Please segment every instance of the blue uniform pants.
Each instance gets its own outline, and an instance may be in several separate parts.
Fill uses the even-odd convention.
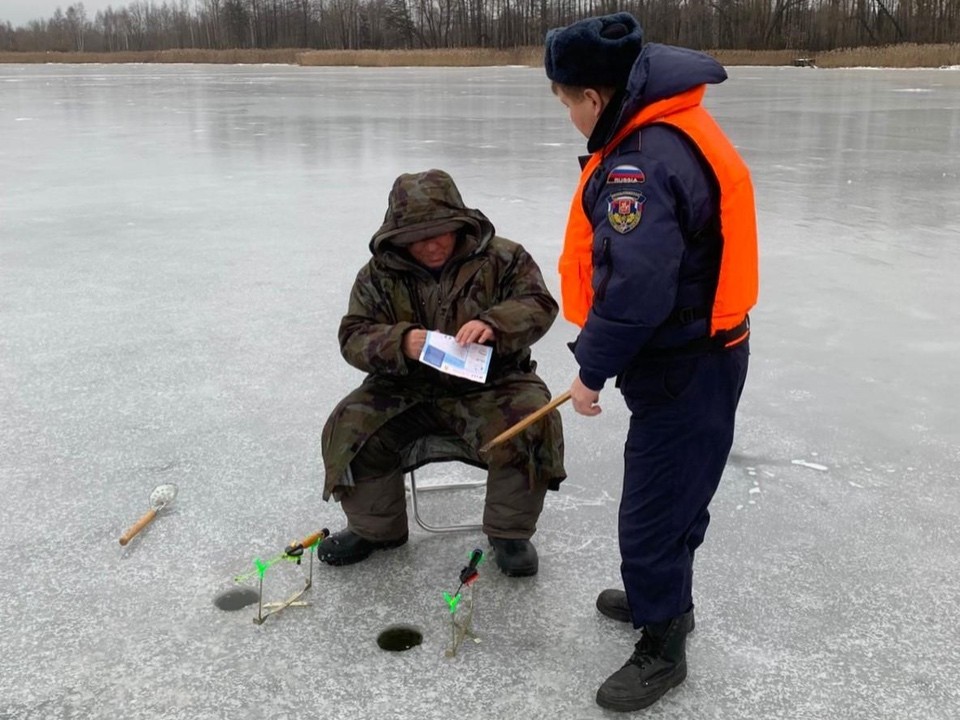
[[[622,577],[635,628],[670,619],[691,609],[694,550],[702,544],[709,520],[708,505],[716,491],[732,445],[736,411],[747,373],[749,352],[747,341],[730,350],[699,355],[645,360],[625,372],[619,385],[631,415],[624,453],[624,481],[619,516],[619,535]]]

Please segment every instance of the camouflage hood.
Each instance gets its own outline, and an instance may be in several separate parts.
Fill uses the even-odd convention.
[[[474,239],[480,249],[494,236],[495,230],[489,219],[479,210],[466,207],[451,176],[442,170],[432,169],[424,172],[400,175],[395,181],[388,198],[388,205],[383,224],[370,241],[370,252],[377,256],[385,250],[384,242],[396,247],[402,247],[423,239],[466,228],[466,234]]]

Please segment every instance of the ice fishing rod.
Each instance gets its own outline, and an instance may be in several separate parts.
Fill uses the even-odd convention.
[[[465,638],[470,637],[475,641],[479,641],[472,629],[472,621],[476,603],[476,592],[474,585],[479,576],[478,566],[485,556],[479,547],[470,552],[468,564],[459,572],[460,585],[454,595],[444,592],[444,599],[448,607],[451,631],[451,645],[445,652],[446,657],[454,657]],[[457,612],[463,598],[462,592],[465,587],[470,588],[469,596],[463,603],[464,607],[461,611]]]
[[[284,553],[287,557],[296,558],[297,565],[299,564],[305,551],[309,550],[316,546],[330,535],[329,529],[325,528],[299,541],[294,541],[285,548]]]
[[[301,564],[304,553],[309,552],[331,534],[326,527],[319,531],[298,541],[294,541],[287,545],[282,553],[265,561],[254,558],[255,570],[235,577],[234,581],[238,583],[258,574],[259,583],[257,616],[252,619],[255,624],[260,625],[269,617],[293,605],[301,605],[308,604],[299,601],[303,594],[312,587],[313,571],[313,552],[310,553],[309,573],[303,588],[283,601],[272,603],[263,603],[263,586],[265,573],[272,565],[283,560]],[[268,612],[264,613],[264,608],[270,608]]]
[[[239,583],[259,574],[261,581],[266,570],[276,563],[282,561],[294,562],[299,565],[305,552],[315,547],[330,534],[329,529],[324,528],[319,531],[298,541],[293,541],[285,547],[284,551],[275,556],[264,561],[259,558],[254,558],[253,562],[255,567],[252,571],[235,576],[234,581]]]
[[[464,586],[470,587],[479,577],[479,572],[477,568],[484,556],[483,552],[480,548],[476,548],[469,554],[469,562],[465,567],[461,569],[459,576],[460,584],[454,594],[443,593],[444,599],[453,614],[456,610],[462,597],[461,592]]]
[[[528,415],[517,423],[495,437],[482,446],[478,451],[482,456],[494,447],[510,439],[544,416],[564,403],[572,397],[570,391],[566,391],[552,399],[549,403]]]

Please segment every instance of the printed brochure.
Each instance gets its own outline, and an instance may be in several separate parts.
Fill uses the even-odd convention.
[[[468,379],[480,383],[485,382],[493,352],[491,347],[475,343],[461,347],[452,336],[433,331],[428,331],[424,346],[419,357],[419,361],[448,374]]]

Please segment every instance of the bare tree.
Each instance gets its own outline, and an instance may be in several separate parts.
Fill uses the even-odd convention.
[[[82,52],[84,49],[84,37],[88,23],[85,9],[82,2],[68,7],[65,18],[67,27],[73,40],[73,49]]]

